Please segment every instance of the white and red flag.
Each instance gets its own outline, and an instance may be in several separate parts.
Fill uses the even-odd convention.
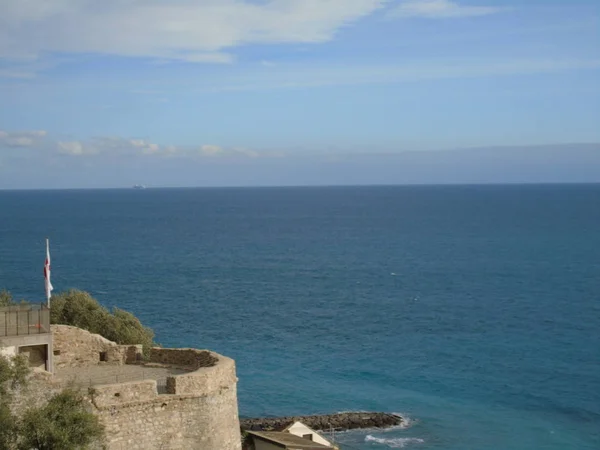
[[[50,258],[49,247],[49,241],[50,240],[46,239],[46,257],[44,267],[45,289],[48,306],[50,306],[50,302],[51,292],[53,289],[50,278],[51,274]]]

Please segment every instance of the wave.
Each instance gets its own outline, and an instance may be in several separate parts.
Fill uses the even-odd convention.
[[[406,429],[411,427],[417,423],[417,420],[412,418],[407,415],[403,413],[395,412],[390,413],[397,416],[398,416],[402,418],[402,422],[399,426],[392,427],[384,431],[388,431],[402,429]]]
[[[366,428],[352,429],[336,431],[335,434],[345,433],[366,432],[373,431],[386,433],[394,431],[403,430],[409,428],[418,423],[418,420],[410,417],[406,413],[390,412],[389,414],[401,417],[403,421],[398,425],[382,429],[376,427]],[[371,411],[363,410],[345,410],[343,411],[338,411],[334,414],[362,413],[368,413]],[[329,430],[320,430],[327,434],[328,431]]]
[[[410,444],[421,444],[425,442],[423,439],[410,437],[404,438],[396,438],[388,439],[375,437],[371,435],[367,435],[365,438],[365,442],[372,442],[380,444],[385,445],[390,448],[404,448]]]

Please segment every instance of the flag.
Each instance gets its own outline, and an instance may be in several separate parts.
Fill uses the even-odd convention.
[[[49,241],[50,240],[46,239],[46,257],[44,267],[45,289],[46,293],[46,297],[49,305],[50,298],[53,287],[50,279],[51,271],[50,260],[49,245]]]

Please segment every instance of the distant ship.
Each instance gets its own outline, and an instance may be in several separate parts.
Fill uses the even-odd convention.
[[[133,186],[133,189],[145,189],[146,187],[145,185],[137,184]]]

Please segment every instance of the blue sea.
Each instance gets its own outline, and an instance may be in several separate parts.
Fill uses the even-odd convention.
[[[509,186],[354,187],[23,191],[0,191],[0,287],[31,301],[43,301],[44,238],[50,237],[53,283],[57,292],[73,287],[86,290],[106,305],[129,309],[156,331],[156,341],[163,345],[208,348],[234,358],[237,362],[240,413],[244,416],[286,415],[371,410],[401,413],[407,418],[407,426],[386,431],[372,430],[336,434],[344,449],[383,450],[388,448],[465,450],[600,449],[600,185],[529,185]]]

